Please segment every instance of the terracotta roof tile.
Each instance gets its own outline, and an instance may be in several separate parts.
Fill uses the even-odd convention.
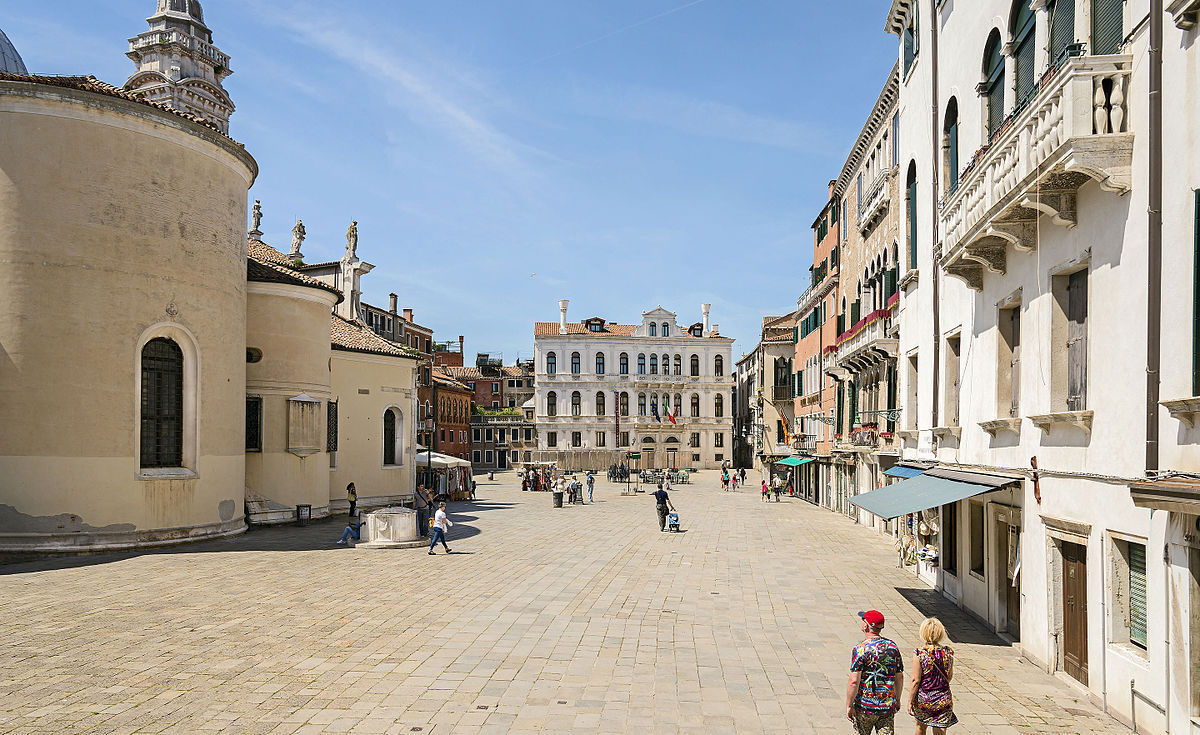
[[[448,375],[460,380],[483,380],[482,374],[478,367],[472,366],[445,366],[442,368]]]
[[[439,371],[434,371],[433,376],[434,380],[441,385],[464,391],[470,392],[470,388],[463,383]]]
[[[231,138],[214,123],[204,118],[174,109],[165,104],[145,99],[140,95],[103,82],[91,75],[75,76],[25,75],[0,72],[0,80],[24,82],[69,88],[101,94],[142,104],[172,113],[187,120],[201,124],[233,142],[240,147],[245,147]]]
[[[338,295],[338,302],[343,300],[342,294],[337,289],[309,276],[298,272],[291,268],[287,256],[274,248],[260,241],[252,239],[248,240],[247,277],[248,281],[284,283],[320,289]]]
[[[575,335],[608,336],[631,336],[638,325],[630,325],[611,323],[605,323],[601,331],[591,333],[583,323],[569,323],[567,325],[568,334]],[[560,326],[559,322],[535,322],[534,328],[536,336],[558,335]]]
[[[334,349],[417,359],[419,355],[413,350],[396,345],[378,336],[365,325],[360,322],[347,320],[336,314],[331,314],[331,342]]]

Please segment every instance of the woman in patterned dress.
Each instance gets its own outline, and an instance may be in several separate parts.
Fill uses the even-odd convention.
[[[934,735],[945,735],[947,728],[958,723],[954,713],[950,684],[953,674],[953,651],[943,644],[946,638],[944,626],[935,618],[928,618],[921,624],[919,632],[925,646],[915,650],[908,706],[908,711],[916,721],[916,735],[926,735],[928,728],[932,728]]]

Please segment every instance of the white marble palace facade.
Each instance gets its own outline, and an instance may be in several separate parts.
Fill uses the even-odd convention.
[[[535,322],[536,412],[539,454],[545,459],[561,458],[570,467],[569,455],[587,453],[598,461],[613,462],[630,450],[641,452],[640,467],[717,468],[733,458],[733,381],[732,338],[721,337],[717,325],[709,325],[709,305],[702,305],[703,320],[687,326],[678,324],[676,314],[659,307],[642,313],[640,324],[614,324],[595,316],[575,323],[567,323],[567,300],[561,300],[559,322]]]

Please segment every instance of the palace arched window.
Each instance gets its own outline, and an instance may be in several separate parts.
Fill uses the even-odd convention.
[[[717,355],[714,360],[714,374],[719,377],[719,376],[723,376],[723,356]]]
[[[646,374],[646,359],[645,354],[639,353],[637,360],[637,374]]]
[[[1056,66],[1062,62],[1067,49],[1075,41],[1075,0],[1051,0],[1048,6],[1049,24],[1049,61],[1051,66]]]
[[[658,358],[656,354],[651,354],[649,360],[649,371],[652,375],[658,373]]]
[[[143,348],[141,357],[140,462],[143,468],[181,467],[183,462],[183,389],[184,357],[179,345],[171,339],[160,337],[148,341]]]
[[[670,337],[670,330],[669,323],[664,322],[661,326],[661,337]]]
[[[629,356],[625,353],[621,353],[619,357],[619,373],[622,375],[629,375]]]
[[[681,356],[677,354],[673,357],[674,367],[674,374],[678,376],[678,375],[682,375],[682,363]]]
[[[605,354],[597,352],[595,358],[595,371],[597,375],[603,375],[605,372]]]
[[[1035,89],[1035,45],[1034,41],[1035,13],[1031,8],[1029,0],[1014,0],[1010,12],[1010,30],[1015,82],[1015,103],[1021,107]]]
[[[571,395],[571,416],[581,416],[581,395],[579,391],[574,391]]]
[[[557,397],[555,392],[551,391],[547,395],[546,411],[548,416],[557,416]]]
[[[652,337],[656,336],[656,324],[652,322],[648,323],[648,335]]]
[[[551,352],[546,355],[545,361],[547,374],[551,374],[552,375],[556,373],[556,353]]]
[[[595,398],[595,414],[598,416],[604,416],[606,411],[605,400],[605,394],[602,392],[597,392]]]
[[[1004,70],[1005,64],[1002,39],[999,30],[993,28],[985,47],[983,65],[983,81],[981,87],[986,103],[986,126],[985,130],[988,142],[998,132],[1004,119]]]
[[[620,415],[623,416],[629,416],[629,394],[625,392],[620,393],[619,407]]]
[[[690,359],[690,376],[700,376],[700,363],[698,355],[693,354]]]
[[[956,97],[951,97],[947,105],[943,127],[943,150],[944,172],[943,179],[946,183],[946,193],[951,194],[956,191],[959,181],[958,138],[958,107]]]
[[[917,178],[915,161],[911,161],[909,167],[906,182],[906,202],[908,226],[907,236],[909,255],[909,270],[917,270],[917,247],[918,243],[917,230]],[[846,329],[850,328],[853,324],[845,324]],[[843,309],[846,307],[843,298]]]
[[[383,465],[388,466],[398,466],[403,465],[405,432],[402,412],[397,407],[390,407],[384,411],[383,420]]]
[[[714,416],[718,418],[723,417],[724,404],[723,395],[721,394],[716,394],[714,401]]]
[[[692,417],[700,417],[700,399],[698,394],[693,394],[691,398],[691,404],[690,408]]]
[[[581,371],[581,360],[580,353],[574,351],[571,355],[571,373],[578,375]]]
[[[646,396],[644,393],[639,393],[638,398],[638,415],[643,416],[647,415],[647,411]]]

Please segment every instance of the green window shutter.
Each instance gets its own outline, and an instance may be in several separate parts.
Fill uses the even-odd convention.
[[[799,327],[793,327],[792,343],[794,344],[798,343],[799,339]]]
[[[915,179],[908,184],[908,193],[907,198],[908,202],[909,248],[909,270],[917,270],[917,183]]]
[[[1147,600],[1146,577],[1146,548],[1143,544],[1128,543],[1129,555],[1130,617],[1130,642],[1144,649],[1147,648]]]
[[[838,336],[845,332],[845,314],[837,314],[837,332]]]
[[[948,191],[952,193],[957,189],[959,181],[958,138],[958,122],[956,118],[947,133],[948,142],[949,172],[949,184]]]
[[[1000,34],[994,31],[985,50],[985,94],[987,98],[987,130],[989,141],[999,129],[1004,119],[1004,68],[1005,64]]]
[[[1193,394],[1200,397],[1200,188],[1194,191],[1194,266],[1193,301]]]
[[[803,370],[796,372],[795,379],[796,388],[794,392],[797,397],[804,395],[803,376]]]
[[[1124,36],[1123,29],[1123,0],[1092,0],[1092,53],[1098,55],[1113,54],[1117,53]]]
[[[837,389],[836,412],[836,433],[843,433],[843,416],[844,394],[844,384],[839,384]]]
[[[1035,90],[1035,53],[1034,35],[1035,15],[1027,3],[1022,2],[1017,5],[1017,13],[1013,21],[1013,39],[1016,85],[1016,100],[1019,107]]]
[[[848,381],[848,408],[847,412],[848,416],[848,428],[852,429],[857,422],[857,388],[854,381]]]
[[[1050,32],[1049,51],[1050,63],[1055,64],[1060,61],[1060,57],[1064,54],[1068,46],[1074,42],[1075,0],[1056,0],[1050,10]]]

